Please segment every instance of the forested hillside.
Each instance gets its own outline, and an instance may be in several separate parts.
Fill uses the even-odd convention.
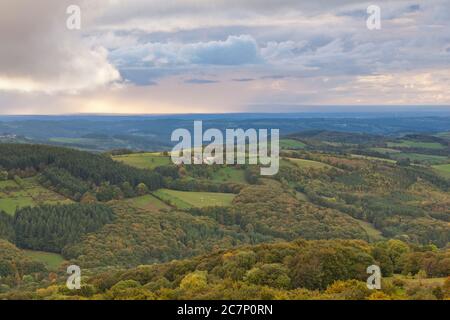
[[[114,219],[114,213],[111,208],[103,205],[89,204],[71,204],[73,205],[55,206],[41,206],[33,208],[25,208],[17,211],[12,222],[15,242],[19,247],[23,248],[53,252],[61,252],[66,245],[71,244],[78,243],[81,239],[83,235],[96,231],[106,224],[111,223]]]
[[[400,237],[406,240],[425,244],[431,242],[443,247],[448,243],[450,235],[448,221],[450,206],[449,181],[432,174],[429,170],[420,167],[400,166],[394,163],[367,159],[355,159],[340,155],[333,156],[314,153],[289,152],[290,159],[303,158],[327,164],[331,167],[317,170],[300,166],[286,166],[281,168],[277,178],[286,185],[290,186],[296,190],[305,194],[310,201],[320,206],[336,209],[357,219],[366,221],[371,223],[387,237]]]
[[[221,251],[187,260],[174,261],[166,264],[156,264],[125,270],[110,270],[99,274],[98,272],[86,276],[82,289],[73,291],[67,289],[65,285],[49,284],[46,288],[35,290],[25,289],[4,294],[3,298],[54,299],[227,299],[369,299],[373,300],[386,299],[437,299],[450,298],[450,278],[442,278],[448,275],[450,256],[449,250],[437,250],[430,247],[409,246],[401,241],[396,240],[370,245],[362,241],[346,240],[310,241],[298,240],[290,243],[280,242],[275,244],[241,247],[237,249]],[[367,265],[378,264],[383,271],[382,291],[369,290],[365,283]],[[426,276],[433,277],[440,280],[427,283]],[[420,272],[421,276],[413,278],[405,275]]]
[[[23,177],[32,176],[38,173],[42,173],[41,178],[42,183],[75,200],[80,200],[88,190],[99,193],[101,200],[105,201],[129,195],[130,189],[137,188],[141,184],[152,191],[162,187],[162,177],[157,173],[130,167],[114,161],[108,156],[69,149],[40,145],[0,144],[0,167],[7,173],[9,178],[16,176]]]
[[[450,234],[450,181],[430,164],[362,154],[370,148],[382,147],[378,136],[311,132],[284,138],[279,174],[271,177],[260,177],[258,165],[173,165],[167,153],[135,153],[129,150],[117,150],[102,154],[42,145],[0,144],[0,296],[6,298],[185,299],[189,298],[222,299],[418,299],[423,298],[442,299],[448,296],[450,270],[448,249]],[[445,138],[426,138],[422,136],[409,136],[389,147],[407,153],[409,148],[440,148],[435,143],[444,145]],[[85,277],[82,291],[72,292],[63,287],[68,264],[80,265]],[[371,292],[365,287],[366,267],[372,264],[380,265],[385,281],[383,291]]]

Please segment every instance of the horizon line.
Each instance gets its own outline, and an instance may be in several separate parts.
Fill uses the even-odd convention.
[[[425,104],[421,105],[297,105],[297,107],[309,108],[314,107],[319,109],[315,110],[287,110],[275,112],[271,111],[245,111],[223,112],[190,112],[168,113],[144,113],[98,112],[78,112],[56,113],[25,113],[21,114],[7,113],[0,113],[0,117],[9,117],[50,116],[165,116],[188,115],[217,115],[262,114],[330,114],[353,113],[367,114],[388,113],[450,113],[450,105],[428,105]],[[360,107],[377,107],[381,109],[363,110],[354,110]],[[325,110],[322,108],[331,108],[329,107],[340,108],[345,108],[338,110]],[[416,110],[421,107],[430,108],[427,110]],[[288,106],[290,105],[283,104],[282,106]],[[386,108],[391,108],[387,110]]]

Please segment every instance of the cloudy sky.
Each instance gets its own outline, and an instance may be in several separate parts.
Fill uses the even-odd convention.
[[[450,105],[450,0],[374,0],[369,2],[352,0],[46,0],[1,0],[0,8],[0,114],[121,113],[174,113],[264,111],[299,111],[321,105],[366,105],[373,109],[378,105]],[[369,30],[366,26],[368,5],[378,5],[381,9],[381,30]],[[66,26],[68,6],[74,4],[81,8],[81,30],[69,30]]]

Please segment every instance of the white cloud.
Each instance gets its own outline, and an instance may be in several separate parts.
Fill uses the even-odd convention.
[[[112,51],[110,58],[121,66],[134,66],[138,65],[142,66],[161,67],[185,65],[239,65],[260,63],[261,59],[258,46],[256,42],[251,36],[244,35],[238,36],[230,36],[223,41],[214,41],[191,43],[186,44],[173,42],[163,43],[148,43],[140,45],[122,48]]]
[[[61,1],[41,0],[38,5],[32,0],[0,1],[0,39],[2,39],[2,48],[0,52],[0,90],[13,90],[27,92],[40,91],[48,93],[67,92],[76,92],[88,89],[92,90],[100,86],[106,85],[120,78],[118,71],[107,61],[107,52],[103,47],[90,46],[83,41],[80,31],[71,31],[66,28],[66,9],[69,3],[74,2],[65,0]]]

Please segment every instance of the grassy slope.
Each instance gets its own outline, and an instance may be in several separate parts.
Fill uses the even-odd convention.
[[[170,157],[166,156],[162,156],[158,153],[139,153],[135,154],[123,155],[113,157],[114,160],[119,161],[128,165],[139,168],[144,169],[152,169],[159,166],[167,165],[171,163]]]
[[[200,192],[190,192],[180,191],[165,189],[161,189],[154,192],[154,195],[163,200],[181,209],[187,209],[193,207],[221,206],[226,206],[231,205],[232,201],[236,195],[232,194],[222,193]]]
[[[166,209],[171,208],[162,201],[152,195],[145,195],[143,196],[142,196],[126,200],[131,205],[137,208],[148,210],[157,209]]]
[[[447,178],[450,178],[450,164],[446,164],[442,165],[437,165],[433,166],[433,169],[440,175]]]
[[[390,148],[374,147],[375,148],[370,148],[368,149],[374,151],[387,154],[396,153],[401,153],[401,151],[399,150],[394,149]]]
[[[65,260],[64,259],[61,255],[55,253],[43,252],[41,251],[23,250],[24,254],[32,259],[43,263],[46,264],[49,269],[50,270],[54,271],[58,269]]]
[[[306,147],[306,144],[300,141],[293,139],[281,139],[280,142],[280,147],[283,149],[300,149]]]
[[[396,163],[396,161],[395,160],[382,158],[370,156],[359,155],[355,154],[351,154],[352,159],[353,158],[357,158],[369,160],[382,161],[392,163]]]
[[[34,206],[40,204],[46,204],[69,203],[72,201],[60,195],[39,185],[36,178],[28,178],[22,180],[22,184],[20,185],[13,181],[4,181],[0,182],[0,209],[10,214],[14,214],[16,208],[20,208],[28,206]]]
[[[215,182],[227,182],[242,183],[246,183],[244,170],[241,170],[230,167],[220,168],[217,172],[215,172],[211,180]]]
[[[328,168],[333,168],[329,165],[321,162],[315,161],[302,159],[290,158],[286,158],[291,161],[297,165],[302,168],[311,168],[315,169]]]
[[[404,159],[408,158],[412,161],[417,161],[424,162],[430,164],[442,164],[448,162],[448,157],[442,156],[432,155],[413,153],[406,153],[403,152],[399,153],[391,154],[391,157],[398,160],[399,159]]]
[[[382,235],[381,231],[377,230],[371,223],[357,219],[355,219],[364,230],[367,234],[370,242],[379,241],[384,239],[384,237]]]
[[[404,140],[400,142],[388,142],[388,147],[393,148],[399,147],[400,148],[417,148],[436,149],[443,149],[446,147],[436,142],[425,142],[406,140]]]

